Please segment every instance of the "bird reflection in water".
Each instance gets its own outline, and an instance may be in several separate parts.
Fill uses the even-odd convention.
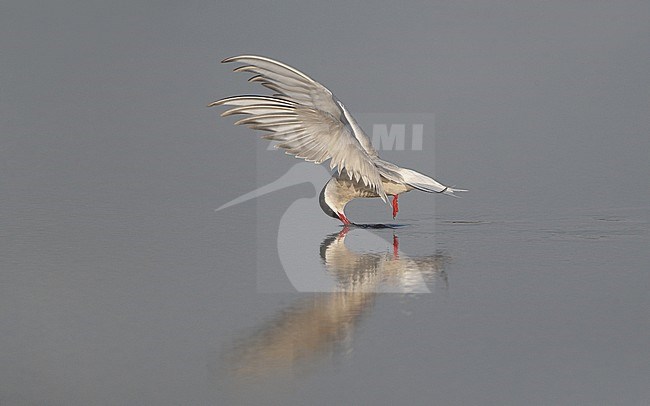
[[[345,227],[340,233],[327,236],[320,245],[320,255],[327,272],[337,279],[337,292],[316,293],[305,299],[300,299],[282,311],[251,335],[237,342],[227,361],[230,375],[246,380],[289,378],[302,374],[322,359],[351,353],[353,348],[353,335],[361,320],[369,314],[379,294],[383,291],[395,292],[398,285],[401,292],[408,293],[422,291],[417,281],[430,285],[441,284],[444,290],[447,285],[447,277],[443,267],[450,257],[441,254],[419,257],[409,257],[400,252],[398,237],[394,234],[392,247],[386,252],[356,252],[347,248],[345,240],[350,228]]]

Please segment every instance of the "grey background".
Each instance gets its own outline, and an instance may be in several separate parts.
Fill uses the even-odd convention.
[[[324,2],[161,2],[13,1],[0,5],[0,405],[158,404],[395,404],[604,404],[641,405],[650,402],[648,233],[650,188],[650,80],[650,3],[643,1],[593,2],[574,1]],[[293,164],[290,158],[269,151],[271,166],[260,168],[257,153],[266,146],[249,132],[203,106],[222,96],[260,91],[217,61],[241,53],[260,53],[294,65],[332,89],[354,114],[415,113],[435,114],[435,134],[424,140],[424,151],[387,151],[383,156],[470,190],[461,200],[410,194],[402,198],[401,220],[413,226],[398,233],[403,250],[416,257],[439,251],[450,257],[448,287],[429,295],[376,297],[356,327],[352,347],[307,357],[308,369],[280,385],[234,383],[228,373],[229,354],[309,294],[258,292],[259,252],[268,252],[268,267],[281,270],[271,239],[288,201],[315,193],[307,184],[217,213],[213,209],[259,186]],[[348,213],[352,219],[384,222],[390,219],[378,202],[353,202]],[[333,221],[321,238],[340,229]]]

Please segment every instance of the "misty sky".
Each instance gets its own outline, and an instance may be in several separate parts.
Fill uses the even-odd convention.
[[[217,61],[239,53],[259,53],[290,63],[328,86],[355,113],[431,113],[435,115],[435,150],[394,157],[397,162],[431,173],[431,155],[436,154],[435,176],[471,190],[461,210],[480,211],[482,207],[498,207],[505,201],[522,210],[550,210],[556,207],[606,207],[646,205],[649,197],[650,105],[649,3],[638,1],[606,2],[565,2],[477,1],[390,3],[285,2],[281,5],[228,2],[191,1],[180,4],[141,1],[124,3],[54,2],[24,1],[2,6],[0,43],[2,54],[0,107],[4,188],[36,187],[62,181],[61,176],[92,173],[76,183],[62,185],[72,194],[114,172],[168,170],[171,182],[182,182],[182,175],[161,162],[172,155],[216,173],[210,188],[220,189],[226,201],[254,187],[252,165],[257,138],[217,117],[217,111],[203,108],[208,102],[231,94],[261,92]],[[165,150],[165,143],[183,138],[188,149]],[[237,174],[238,182],[221,174]]]

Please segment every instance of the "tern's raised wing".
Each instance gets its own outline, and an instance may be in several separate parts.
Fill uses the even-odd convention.
[[[288,154],[319,164],[330,159],[330,169],[337,168],[339,175],[344,168],[349,176],[371,188],[386,202],[387,198],[382,186],[379,171],[375,164],[376,152],[367,137],[341,102],[325,87],[301,72],[287,65],[265,57],[245,55],[225,59],[223,62],[240,62],[246,64],[234,70],[256,73],[250,80],[261,84],[277,92],[274,96],[234,96],[213,102],[208,106],[225,105],[235,106],[221,115],[246,114],[250,116],[235,122],[252,128],[271,132],[263,138],[280,142],[276,146],[285,149]]]

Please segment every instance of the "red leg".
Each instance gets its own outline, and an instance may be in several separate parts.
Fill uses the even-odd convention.
[[[396,259],[399,255],[399,243],[397,235],[393,235],[393,248],[394,256]]]
[[[339,232],[338,237],[338,239],[341,239],[345,237],[348,232],[349,232],[350,228],[348,225],[344,225],[343,229]]]
[[[337,213],[340,220],[341,222],[342,220],[343,224],[347,226],[352,224],[343,213]]]
[[[399,210],[398,205],[398,195],[396,194],[397,195],[393,195],[392,206],[392,212],[393,218],[394,220]]]

